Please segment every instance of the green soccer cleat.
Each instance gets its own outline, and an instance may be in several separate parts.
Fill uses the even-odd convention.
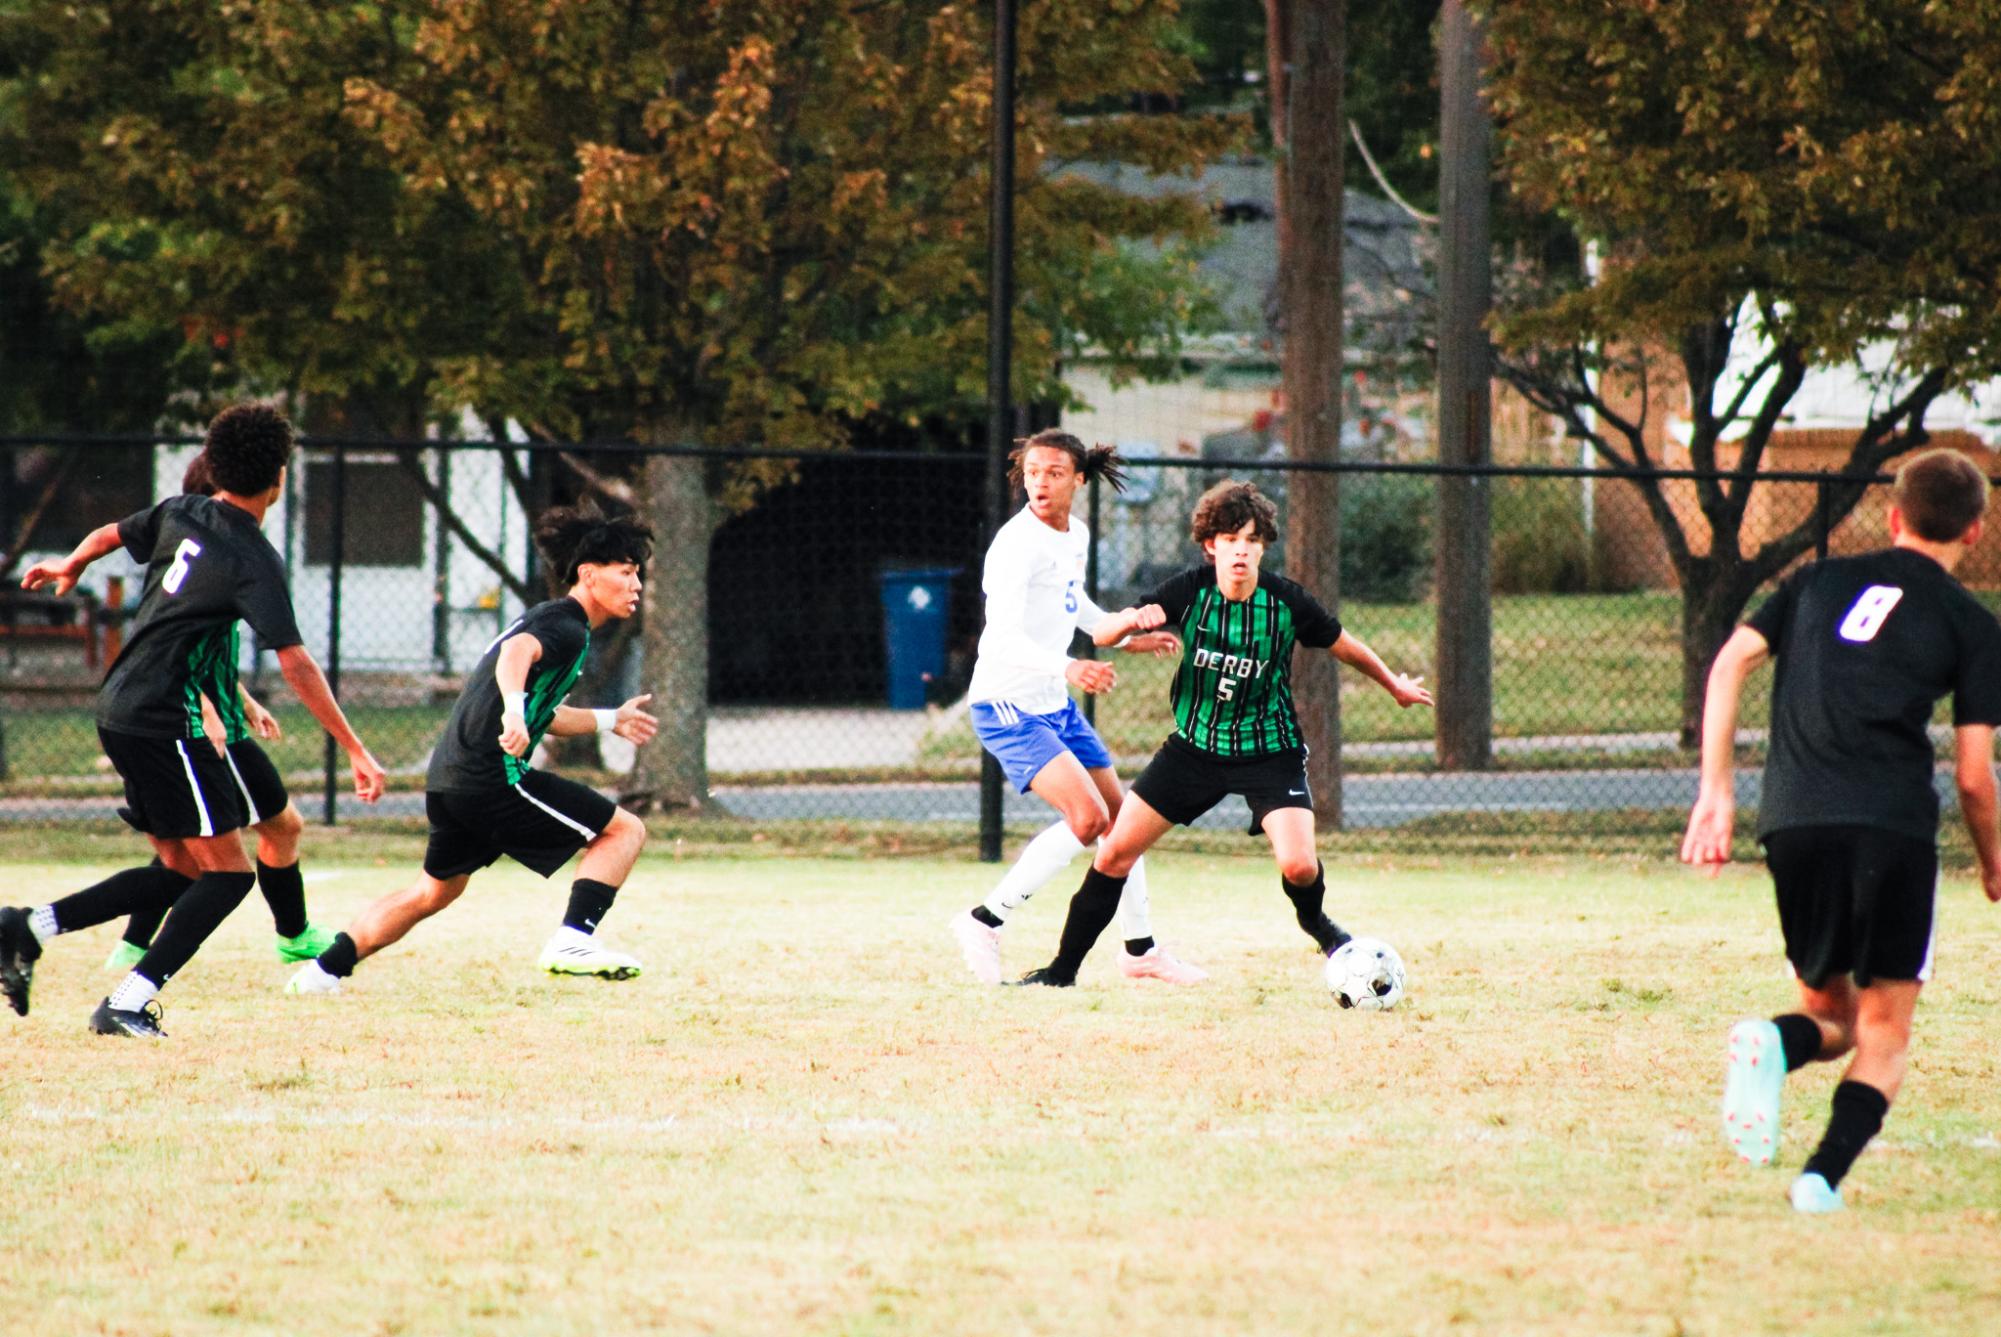
[[[103,968],[110,971],[129,972],[145,955],[147,948],[121,939],[114,947],[103,963]]]
[[[281,936],[276,939],[276,950],[280,960],[289,963],[301,962],[315,959],[333,945],[337,934],[310,922],[298,935],[289,938]]]

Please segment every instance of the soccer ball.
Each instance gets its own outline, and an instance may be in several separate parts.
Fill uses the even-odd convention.
[[[1405,967],[1397,952],[1386,942],[1373,938],[1354,938],[1329,955],[1325,969],[1327,986],[1342,1007],[1366,1010],[1386,1010],[1395,1006],[1405,993]]]

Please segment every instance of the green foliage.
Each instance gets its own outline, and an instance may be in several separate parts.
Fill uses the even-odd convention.
[[[1371,603],[1411,603],[1424,597],[1430,585],[1434,559],[1432,533],[1436,507],[1436,479],[1422,476],[1397,474],[1358,474],[1343,478],[1340,493],[1340,579],[1343,599]]]
[[[1583,523],[1578,482],[1570,479],[1520,479],[1494,491],[1492,507],[1491,583],[1495,592],[1510,594],[1569,594],[1587,591],[1591,584],[1590,536]]]
[[[2001,327],[1991,298],[2001,274],[2001,205],[1991,188],[2001,164],[2001,80],[1996,79],[2001,0],[1838,0],[1810,6],[1763,0],[1724,5],[1687,0],[1613,6],[1589,0],[1488,1],[1495,101],[1508,179],[1529,202],[1560,213],[1603,249],[1608,263],[1601,282],[1506,322],[1516,340],[1658,337],[1678,343],[1688,328],[1731,314],[1756,294],[1768,341],[1798,345],[1813,362],[1847,362],[1872,340],[1894,340],[1902,368],[1951,367],[1959,380],[2001,371]]]

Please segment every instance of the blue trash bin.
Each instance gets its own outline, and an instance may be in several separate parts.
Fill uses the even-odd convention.
[[[921,709],[925,704],[929,684],[944,673],[946,640],[950,609],[950,580],[959,573],[957,568],[888,569],[879,573],[887,664],[887,702],[891,709]]]

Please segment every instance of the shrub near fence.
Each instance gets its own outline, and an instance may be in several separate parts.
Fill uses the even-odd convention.
[[[968,455],[862,453],[790,459],[756,506],[711,536],[709,761],[716,810],[757,819],[973,820],[977,752],[959,705],[979,630],[979,457]],[[1679,807],[1693,792],[1693,758],[1678,747],[1680,598],[1672,588],[1608,589],[1606,553],[1657,540],[1633,486],[1556,471],[1492,469],[1495,771],[1474,776],[1437,771],[1425,712],[1399,712],[1351,674],[1342,693],[1350,823],[1401,823],[1451,812]],[[426,755],[465,673],[488,642],[541,586],[528,540],[528,510],[571,476],[548,449],[462,443],[395,451],[380,446],[310,447],[266,530],[287,560],[308,646],[339,673],[341,698],[404,792],[388,810],[413,817]],[[1431,675],[1439,610],[1431,584],[1436,469],[1354,465],[1343,468],[1343,620],[1399,667]],[[89,715],[95,676],[63,646],[0,641],[0,712],[7,772],[0,784],[0,823],[111,815],[117,784],[99,760]],[[1199,556],[1187,537],[1188,506],[1204,485],[1240,468],[1221,461],[1136,459],[1128,492],[1089,498],[1100,601],[1113,608]],[[913,567],[926,571],[925,598],[946,603],[930,620],[940,643],[917,710],[889,709],[886,580]],[[1089,705],[1123,765],[1140,763],[1167,731],[1166,664],[1121,657],[1119,689]],[[310,814],[324,815],[325,744],[284,690],[269,655],[248,647],[245,679],[278,710],[288,737],[271,749]],[[575,698],[580,705],[608,703],[645,686],[633,641],[605,634]],[[1880,487],[1829,538],[1837,552],[1883,543]],[[154,495],[176,485],[191,444],[166,441],[150,452]],[[562,762],[612,787],[624,758],[613,748]],[[1259,459],[1255,475],[1283,493],[1285,462]],[[1010,799],[1009,820],[1039,820],[1037,801]],[[1764,701],[1754,692],[1745,727],[1762,727]],[[369,815],[350,802],[336,806],[341,820]],[[335,542],[341,485],[348,526]]]

